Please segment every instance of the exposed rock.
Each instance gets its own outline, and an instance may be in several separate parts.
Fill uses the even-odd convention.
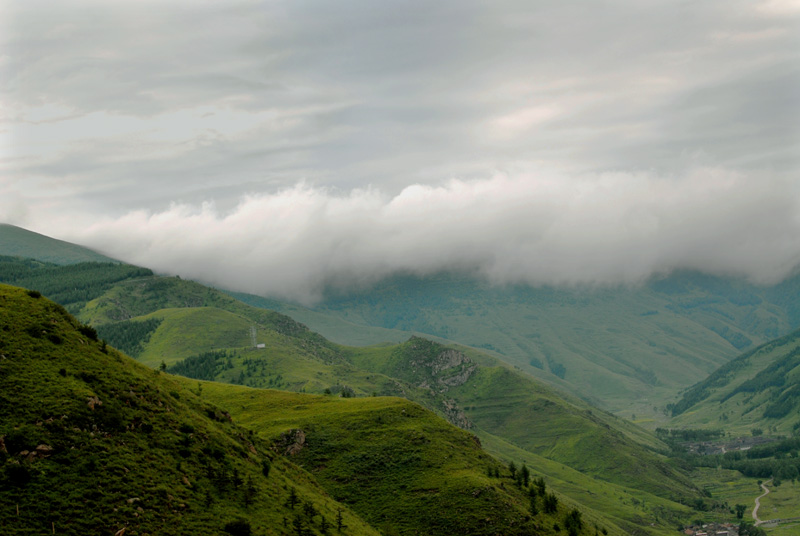
[[[277,452],[282,452],[286,455],[294,455],[300,452],[304,446],[306,441],[306,435],[304,431],[299,429],[292,429],[280,435],[273,445],[273,449]]]
[[[133,504],[140,501],[141,499],[137,497],[135,497],[127,499],[127,503],[129,504]]]
[[[470,429],[473,427],[473,423],[468,419],[463,410],[457,403],[455,400],[448,399],[444,399],[442,403],[444,413],[447,420],[453,424],[463,429]]]
[[[87,397],[87,405],[88,405],[90,409],[94,410],[96,406],[100,406],[102,405],[102,401],[97,396]]]
[[[182,481],[184,485],[191,487],[191,484],[187,476],[185,474],[182,478]]]
[[[123,527],[114,534],[114,536],[124,536],[126,529],[126,527]]]
[[[429,370],[421,373],[425,375],[416,386],[444,393],[451,387],[456,387],[465,384],[478,367],[464,353],[451,349],[447,349],[432,357],[423,355],[418,357],[410,363],[415,370],[419,368]]]
[[[249,445],[249,449],[252,454],[257,454],[257,451],[255,447],[251,442]]]
[[[45,444],[41,444],[36,447],[34,453],[39,457],[43,458],[52,455],[54,449],[50,446]]]

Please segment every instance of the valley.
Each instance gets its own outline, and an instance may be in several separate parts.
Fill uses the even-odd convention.
[[[60,264],[9,256],[0,258],[0,280],[53,295],[83,325],[92,326],[105,349],[118,348],[181,388],[177,392],[212,405],[272,449],[300,430],[307,443],[298,456],[282,454],[289,463],[300,463],[320,488],[365,520],[365,529],[387,534],[411,534],[423,524],[430,531],[440,518],[442,530],[464,522],[468,534],[480,534],[499,524],[548,530],[526,505],[526,486],[506,486],[503,479],[514,479],[507,467],[524,465],[534,478],[542,478],[566,509],[536,514],[562,516],[575,507],[587,523],[581,529],[637,534],[671,534],[676,526],[701,518],[737,522],[735,505],[743,498],[745,483],[780,474],[789,490],[794,486],[798,450],[789,438],[798,434],[795,389],[797,331],[743,353],[681,395],[662,384],[663,393],[647,400],[666,403],[647,412],[632,405],[618,417],[589,403],[595,396],[575,396],[569,375],[535,374],[496,350],[458,344],[447,338],[398,324],[392,328],[362,325],[345,317],[246,295],[228,294],[201,284],[118,263],[81,262]],[[750,298],[746,305],[719,304],[688,319],[661,324],[644,315],[654,330],[684,338],[730,306],[750,308],[749,340],[770,336],[769,325],[779,332],[790,327],[793,310]],[[487,489],[492,496],[486,507],[511,501],[486,516],[461,500],[477,489]],[[569,331],[595,317],[587,312],[604,300],[620,307],[620,299],[589,292],[575,308],[586,313]],[[326,331],[359,344],[336,343],[277,310],[323,324]],[[453,510],[459,520],[423,516],[413,496],[433,498],[432,511]],[[466,451],[452,459],[435,458],[442,451],[478,445],[478,461],[465,462]],[[775,512],[785,515],[797,506],[788,494],[776,494]],[[457,478],[459,484],[435,479],[436,471],[457,474],[469,465],[476,469]],[[400,503],[376,503],[377,497],[398,491],[412,490]],[[729,449],[744,437],[752,437],[746,459]],[[691,278],[690,293],[708,292],[714,285]],[[729,330],[723,344],[715,334],[705,352],[737,340]],[[422,430],[418,446],[410,451],[397,447]],[[677,441],[673,431],[699,439],[695,442]],[[351,474],[374,475],[366,482],[346,476]],[[596,326],[583,344],[598,340]],[[424,420],[396,419],[410,412]],[[734,283],[715,294],[730,296]],[[737,322],[734,312],[727,312],[729,327]],[[728,445],[728,451],[715,454],[716,445]],[[620,329],[618,345],[630,339]],[[783,525],[765,529],[782,535]],[[710,368],[718,356],[695,369]],[[728,483],[717,486],[714,474]],[[336,507],[328,507],[327,524]],[[494,520],[483,526],[478,518]],[[624,313],[615,322],[626,323]]]

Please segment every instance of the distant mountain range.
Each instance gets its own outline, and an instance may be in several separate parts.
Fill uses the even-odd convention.
[[[677,272],[639,286],[607,288],[567,288],[514,286],[494,287],[470,278],[447,274],[431,277],[395,277],[367,290],[329,297],[312,310],[260,298],[235,295],[250,304],[270,306],[303,322],[337,343],[353,344],[366,334],[353,328],[360,325],[383,330],[373,336],[396,336],[400,332],[430,335],[482,348],[518,368],[613,412],[642,423],[663,421],[667,404],[676,402],[678,392],[702,379],[736,355],[800,327],[800,275],[766,288],[742,280],[710,276],[692,272]]]

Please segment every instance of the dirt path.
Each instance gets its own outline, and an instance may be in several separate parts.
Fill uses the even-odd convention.
[[[752,516],[755,522],[756,527],[757,526],[764,522],[758,518],[757,514],[760,507],[760,499],[770,493],[770,490],[766,486],[766,484],[771,483],[773,479],[771,479],[761,484],[761,487],[764,491],[764,493],[755,499],[755,506],[752,512]]]

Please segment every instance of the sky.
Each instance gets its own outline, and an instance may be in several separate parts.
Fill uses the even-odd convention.
[[[227,288],[313,303],[331,286],[363,286],[397,273],[431,274],[451,269],[471,273],[493,282],[568,285],[636,283],[681,267],[773,283],[798,270],[800,255],[800,0],[716,1],[369,1],[18,1],[0,0],[0,221],[92,247],[119,259]]]

